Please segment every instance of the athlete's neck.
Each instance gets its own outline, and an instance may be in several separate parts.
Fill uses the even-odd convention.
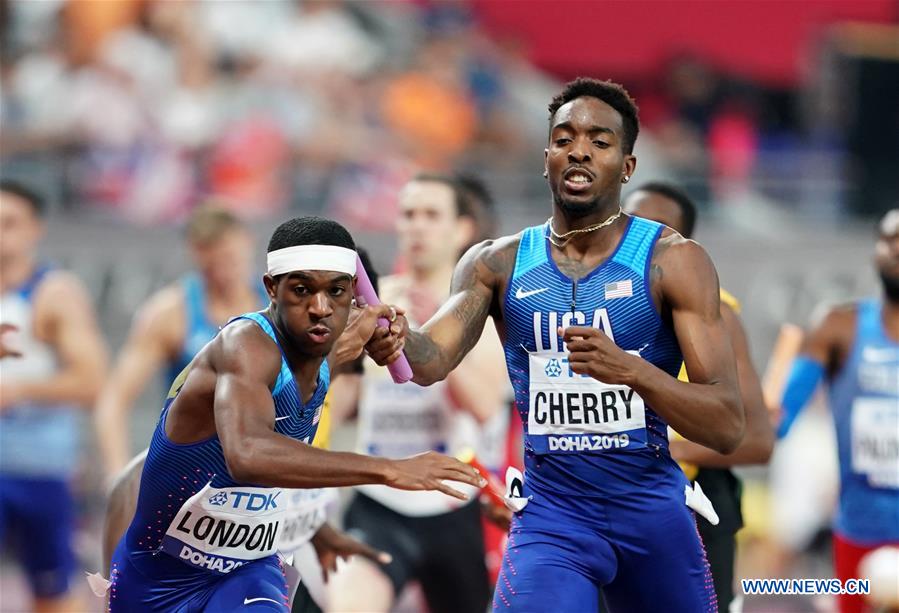
[[[0,260],[0,292],[5,293],[21,286],[33,275],[36,267],[35,259],[32,254],[24,254],[19,257],[11,257]]]
[[[892,300],[888,297],[884,297],[882,311],[882,322],[886,333],[894,342],[899,342],[899,301]]]
[[[411,268],[409,276],[413,283],[427,287],[434,296],[439,298],[441,302],[448,296],[454,268],[454,264],[449,264],[445,266],[439,266],[432,269],[421,269]]]
[[[552,224],[556,233],[561,234],[578,229],[582,229],[602,222],[615,215],[621,209],[617,193],[614,198],[607,201],[599,202],[588,210],[581,211],[573,208],[568,209],[556,201],[553,205]]]
[[[604,257],[610,255],[619,244],[629,219],[627,215],[623,214],[607,226],[591,231],[572,235],[566,239],[553,239],[555,244],[551,244],[552,249],[570,259],[579,260],[592,256]],[[579,228],[584,227],[605,221],[609,217],[608,215],[588,224],[576,226]],[[565,234],[559,227],[554,225],[555,233],[560,234]],[[615,215],[614,211],[609,215]],[[552,222],[555,224],[555,217]]]
[[[275,305],[271,304],[265,311],[275,330],[282,350],[295,379],[299,385],[302,403],[307,403],[314,393],[318,382],[318,374],[322,363],[327,356],[312,356],[298,352],[285,328],[281,323]]]

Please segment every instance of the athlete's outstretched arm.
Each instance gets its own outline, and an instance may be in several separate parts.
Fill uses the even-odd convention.
[[[644,359],[622,351],[602,332],[586,327],[569,327],[564,332],[573,371],[588,374],[602,381],[627,385],[633,389],[683,437],[725,454],[733,452],[742,440],[745,421],[737,383],[736,368],[731,344],[721,315],[717,273],[709,257],[700,245],[670,232],[660,239],[653,254],[650,277],[664,307],[670,310],[674,328],[691,382],[681,382]]]
[[[433,453],[397,460],[317,449],[274,431],[275,410],[270,388],[276,379],[280,368],[280,354],[266,335],[253,325],[233,325],[224,329],[212,347],[210,359],[215,370],[214,414],[216,430],[231,477],[238,481],[266,486],[308,488],[342,486],[376,483],[409,490],[437,490],[464,500],[465,496],[442,482],[448,480],[479,486],[481,480],[474,469],[452,458]],[[203,373],[192,373],[188,376],[199,376]]]
[[[773,450],[775,437],[764,401],[762,390],[758,375],[753,366],[745,331],[736,312],[730,306],[721,303],[721,314],[728,331],[734,352],[741,397],[745,411],[746,419],[745,437],[735,452],[728,455],[722,455],[708,448],[687,440],[671,440],[671,454],[674,459],[708,467],[726,467],[738,465],[767,464]]]
[[[449,298],[438,311],[420,330],[407,332],[405,343],[405,353],[414,373],[413,381],[421,385],[429,385],[446,377],[475,345],[480,337],[488,317],[498,301],[499,280],[510,275],[516,252],[509,238],[485,241],[469,249],[456,266],[452,281]],[[381,340],[367,346],[370,355],[379,365],[385,363],[388,353],[378,344],[387,340],[382,333]]]

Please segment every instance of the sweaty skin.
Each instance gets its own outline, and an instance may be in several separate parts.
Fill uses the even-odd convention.
[[[271,392],[280,370],[281,354],[276,344],[253,322],[238,321],[228,326],[195,357],[178,396],[171,405],[166,422],[166,434],[174,444],[190,444],[218,435],[229,471],[234,480],[271,487],[312,488],[381,483],[402,489],[433,489],[465,500],[465,496],[444,483],[444,479],[478,485],[480,480],[473,469],[457,460],[436,454],[424,454],[399,461],[317,449],[274,431],[275,410]],[[319,368],[346,327],[350,309],[353,280],[346,274],[319,271],[284,274],[276,280],[267,275],[264,280],[272,303],[265,313],[273,323],[305,403],[310,399],[316,387]],[[357,331],[348,338],[368,338],[379,317],[388,317],[391,306],[367,307],[356,323]]]
[[[593,328],[573,326],[564,331],[573,371],[607,383],[627,385],[641,395],[670,425],[688,439],[724,454],[733,452],[742,440],[745,420],[738,389],[736,367],[727,328],[721,316],[718,280],[714,266],[703,247],[665,228],[651,257],[650,284],[654,306],[676,334],[691,382],[681,382],[646,361],[620,350],[604,333]],[[553,199],[553,228],[560,234],[607,220],[618,211],[621,183],[634,172],[636,157],[624,152],[622,117],[611,106],[586,95],[561,106],[555,115],[544,162]],[[504,338],[503,300],[512,272],[520,238],[520,234],[483,242],[470,249],[457,265],[451,286],[451,296],[434,317],[419,330],[406,332],[406,355],[413,367],[414,381],[425,386],[446,377],[476,343],[488,316],[493,316],[500,337]],[[624,235],[628,215],[622,214],[615,222],[594,232],[579,234],[561,247],[551,245],[551,255],[560,270],[574,280],[582,277],[609,257]],[[378,330],[367,349],[379,364],[393,342],[385,330]],[[572,182],[575,173],[588,176],[586,185]]]

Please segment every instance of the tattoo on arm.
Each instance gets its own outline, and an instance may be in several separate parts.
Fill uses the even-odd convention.
[[[435,316],[419,331],[408,333],[406,340],[405,353],[411,363],[424,367],[430,367],[443,376],[455,367],[476,344],[482,333],[486,319],[495,310],[501,285],[500,279],[509,278],[517,250],[517,241],[497,246],[491,242],[474,247],[460,261],[453,276],[449,299]]]
[[[408,360],[413,363],[425,365],[431,362],[440,355],[440,351],[437,345],[432,339],[422,332],[410,330],[406,337],[404,352]]]

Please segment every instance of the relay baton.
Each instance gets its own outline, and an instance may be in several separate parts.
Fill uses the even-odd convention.
[[[357,254],[357,281],[355,291],[355,296],[360,306],[370,305],[375,306],[380,305],[381,303],[373,287],[361,260]],[[387,366],[392,378],[395,383],[404,383],[410,381],[413,376],[411,367],[405,355],[401,354],[397,360]],[[385,318],[379,318],[378,325],[389,329],[390,322]]]
[[[475,468],[486,481],[487,483],[482,489],[492,504],[501,508],[505,508],[504,495],[505,488],[501,482],[486,468],[478,461],[474,451],[470,448],[467,448],[456,455],[458,460]]]

